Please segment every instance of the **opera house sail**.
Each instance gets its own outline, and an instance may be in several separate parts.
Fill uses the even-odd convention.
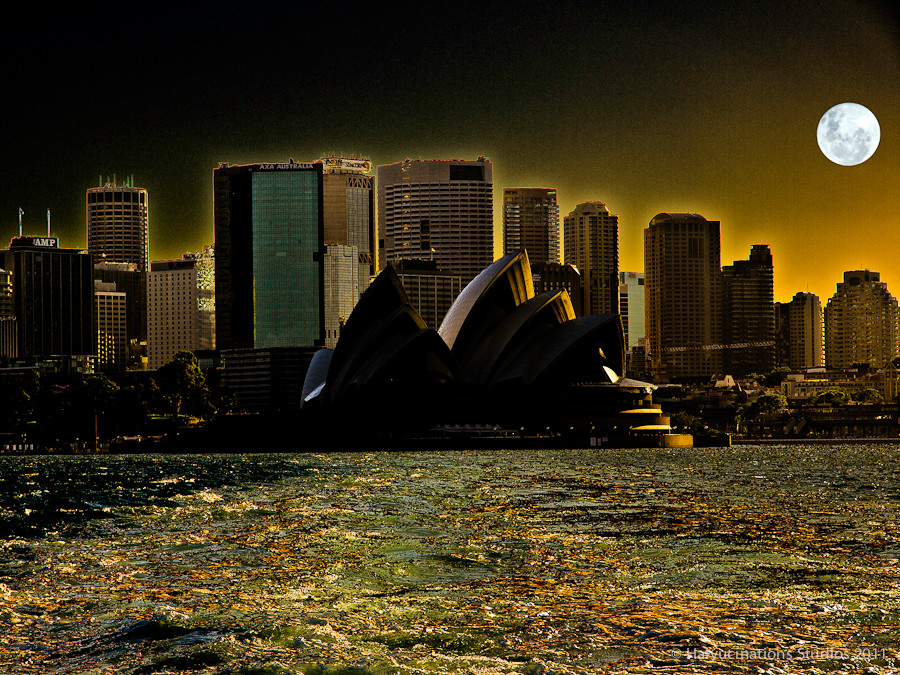
[[[352,417],[354,429],[373,438],[425,435],[447,428],[495,428],[517,433],[541,433],[625,439],[644,430],[668,430],[668,421],[651,401],[653,385],[624,379],[625,350],[622,323],[618,314],[576,316],[566,289],[535,295],[527,252],[522,250],[505,255],[488,266],[461,291],[437,331],[428,327],[410,303],[393,267],[387,267],[371,284],[348,319],[335,349],[319,349],[309,368],[304,385],[302,411],[307,422],[325,436],[346,438],[348,425],[339,422]]]

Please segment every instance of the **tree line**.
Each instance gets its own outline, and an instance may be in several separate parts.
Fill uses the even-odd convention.
[[[216,382],[209,382],[193,352],[181,351],[172,360],[154,372],[129,372],[102,374],[18,372],[4,375],[0,382],[0,435],[14,442],[25,441],[47,447],[58,447],[81,443],[103,442],[117,437],[145,435],[188,418],[210,419],[218,413],[231,411],[234,398]]]

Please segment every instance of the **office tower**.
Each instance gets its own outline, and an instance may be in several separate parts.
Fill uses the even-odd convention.
[[[324,306],[325,328],[325,346],[332,349],[336,346],[343,326],[358,301],[360,293],[360,278],[359,249],[355,246],[333,245],[325,245],[324,265]]]
[[[149,265],[149,202],[147,189],[134,187],[132,178],[120,185],[114,180],[86,191],[86,219],[87,249],[95,266],[94,278],[107,283],[116,283],[116,291],[126,293],[126,326],[128,346],[127,358],[120,362],[122,367],[141,368],[146,366],[147,316],[146,288]]]
[[[775,367],[790,367],[790,303],[775,302],[774,306],[775,324]]]
[[[84,250],[59,248],[59,240],[54,237],[24,237],[12,238],[8,250],[0,250],[0,268],[11,273],[12,307],[16,325],[16,342],[17,356],[30,359],[59,356],[95,357],[97,338],[94,325],[94,303],[91,258]]]
[[[133,179],[121,185],[107,183],[99,187],[88,189],[86,195],[87,248],[95,263],[108,262],[134,263],[139,271],[146,272],[149,268],[149,236],[148,195],[146,189],[133,187]]]
[[[17,353],[16,323],[14,311],[13,296],[12,275],[10,271],[0,268],[0,358],[6,358],[15,357]]]
[[[573,265],[547,262],[530,263],[534,291],[537,296],[548,291],[564,289],[568,292],[574,310],[577,316],[583,316],[582,278],[580,272]]]
[[[557,190],[548,188],[504,188],[503,205],[504,254],[526,248],[530,261],[539,262],[560,263],[559,238],[559,210],[557,202]]]
[[[564,218],[564,261],[578,269],[582,277],[583,307],[574,307],[577,315],[618,313],[618,216],[611,214],[605,203],[598,201],[579,203],[572,212]]]
[[[793,370],[800,370],[812,367],[821,367],[825,365],[824,352],[824,337],[822,305],[818,296],[812,293],[798,292],[787,305],[788,309],[788,334],[789,338],[788,361],[787,365]]]
[[[645,279],[643,273],[631,272],[619,272],[619,312],[621,316],[624,330],[626,350],[629,352],[645,338],[645,300],[644,287]]]
[[[102,370],[119,370],[126,366],[128,358],[128,345],[126,323],[126,293],[117,291],[116,283],[94,280],[95,313],[97,326],[97,369]]]
[[[377,167],[378,212],[379,216],[379,270],[395,259],[433,260],[439,269],[462,278],[466,284],[493,261],[493,240],[492,165],[485,157],[479,157],[476,161],[456,160],[410,160]]]
[[[184,254],[180,260],[152,261],[148,280],[148,350],[149,368],[158,369],[173,359],[177,352],[215,349],[214,321],[215,311],[214,255],[212,247],[206,246],[202,252]]]
[[[371,161],[338,157],[327,157],[320,160],[323,167],[322,185],[323,195],[323,242],[325,347],[332,348],[336,345],[342,326],[375,273],[375,249],[374,178],[371,174]]]
[[[323,254],[322,163],[284,163],[233,166],[223,163],[214,172],[216,340],[218,349],[285,347],[316,347],[324,345]]]
[[[434,261],[400,259],[391,262],[408,296],[410,303],[429,327],[438,330],[448,310],[465,286],[461,277],[438,269]]]
[[[648,351],[654,378],[661,382],[690,378],[707,378],[721,374],[722,330],[722,274],[720,266],[720,222],[708,220],[699,214],[683,213],[660,213],[653,218],[644,232],[645,258],[645,319]]]
[[[774,271],[771,251],[766,244],[753,245],[748,259],[734,261],[733,265],[722,267],[723,303],[724,372],[742,378],[751,373],[770,373],[775,367]]]
[[[856,364],[866,364],[878,368],[885,365],[898,355],[898,302],[888,290],[885,282],[880,282],[880,273],[867,270],[855,270],[843,273],[843,282],[837,284],[835,294],[830,298],[824,311],[825,333],[825,363],[830,368],[846,369]]]
[[[347,317],[375,271],[374,188],[370,161],[329,156],[311,163],[265,163],[237,166],[222,163],[214,173],[216,259],[216,321],[217,345],[219,349],[334,346],[337,339],[342,317]]]
[[[115,284],[116,291],[126,293],[126,337],[128,345],[127,356],[124,363],[125,367],[136,368],[146,368],[147,346],[147,272],[141,271],[137,263],[103,261],[93,265],[93,279],[103,282]]]

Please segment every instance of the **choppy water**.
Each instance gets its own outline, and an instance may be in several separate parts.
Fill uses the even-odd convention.
[[[156,456],[0,457],[0,673],[124,673],[275,674],[701,672],[897,672],[900,668],[900,467],[898,446],[800,446],[693,449]]]

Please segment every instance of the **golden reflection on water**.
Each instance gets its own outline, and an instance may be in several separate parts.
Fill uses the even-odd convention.
[[[243,457],[241,464],[260,468],[211,484],[205,474],[230,460],[198,457],[147,484],[177,487],[164,501],[102,507],[108,517],[30,537],[7,538],[0,548],[0,672],[33,673],[168,672],[229,673],[467,673],[719,672],[777,668],[785,672],[853,672],[863,666],[890,672],[900,648],[897,448],[772,448],[681,450],[383,453]],[[105,467],[131,458],[106,457]],[[159,456],[155,468],[176,460]]]

